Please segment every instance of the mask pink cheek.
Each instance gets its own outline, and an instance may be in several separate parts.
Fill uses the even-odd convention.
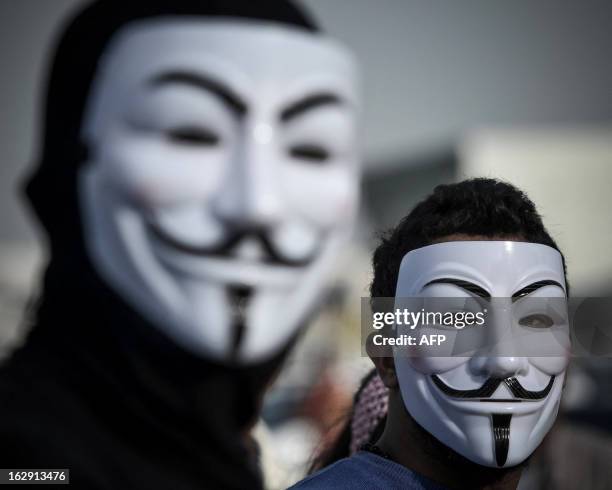
[[[352,220],[357,211],[359,192],[359,180],[358,175],[354,170],[336,163],[332,163],[326,167],[316,168],[300,166],[294,166],[282,174],[279,186],[279,192],[289,207],[299,213],[305,219],[318,226],[327,227],[335,227],[339,225],[343,225]]]
[[[358,208],[359,191],[357,180],[347,179],[338,183],[332,188],[328,189],[327,196],[325,200],[325,212],[321,211],[320,215],[326,226],[335,226],[346,223],[353,220],[357,212]]]
[[[100,144],[100,153],[96,155],[93,164],[99,167],[103,179],[111,186],[133,200],[144,203],[155,201],[157,195],[161,195],[167,176],[164,167],[168,167],[169,163],[163,147],[157,139],[151,137],[143,138],[130,137],[122,134]]]
[[[197,202],[201,204],[209,198],[211,183],[201,172],[194,172],[189,168],[179,167],[176,163],[175,159],[147,158],[145,153],[136,158],[130,154],[126,155],[116,152],[109,155],[107,160],[98,164],[103,166],[104,180],[124,197],[126,201],[138,207],[151,208],[158,206],[180,204],[188,202]],[[170,163],[174,160],[175,164]]]
[[[148,208],[152,208],[169,200],[169,191],[172,183],[163,180],[154,174],[142,170],[139,165],[135,165],[131,162],[116,162],[113,166],[115,171],[105,180],[124,198],[126,202],[137,207]]]
[[[145,208],[154,208],[160,204],[167,200],[166,191],[159,183],[153,181],[151,182],[143,182],[131,189],[131,194],[133,201],[137,206]]]
[[[566,329],[552,327],[554,328],[541,333],[530,336],[523,340],[523,345],[527,344],[528,346],[526,353],[529,359],[529,363],[541,371],[549,375],[557,375],[565,371],[570,362],[571,354],[571,344],[569,336]]]
[[[357,186],[355,186],[348,191],[347,191],[344,197],[338,204],[338,212],[339,216],[343,219],[347,219],[354,216],[356,214],[358,205],[359,193]]]
[[[537,369],[551,376],[563,373],[567,368],[569,364],[569,355],[565,356],[557,356],[535,357],[529,357],[529,363]]]

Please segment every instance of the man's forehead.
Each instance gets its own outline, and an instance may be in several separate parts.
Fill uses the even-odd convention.
[[[278,24],[260,21],[199,19],[191,17],[170,17],[166,19],[144,20],[135,22],[124,27],[117,35],[105,53],[101,65],[105,79],[132,85],[146,80],[168,70],[192,70],[217,77],[220,82],[227,84],[246,98],[261,96],[261,90],[276,91],[279,96],[293,97],[293,92],[324,89],[336,91],[345,98],[356,100],[356,64],[350,52],[332,40],[321,35],[305,32]],[[284,93],[278,94],[280,86]]]

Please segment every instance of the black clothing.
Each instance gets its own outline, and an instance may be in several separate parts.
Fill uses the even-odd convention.
[[[0,370],[0,461],[5,468],[69,468],[72,488],[103,489],[147,489],[258,488],[261,483],[255,450],[249,450],[248,429],[256,419],[259,401],[265,387],[282,360],[282,354],[267,363],[245,368],[233,368],[201,359],[180,349],[126,307],[90,273],[79,282],[80,291],[74,291],[69,284],[46,285],[47,294],[38,312],[39,320],[23,347],[14,353],[9,363]]]

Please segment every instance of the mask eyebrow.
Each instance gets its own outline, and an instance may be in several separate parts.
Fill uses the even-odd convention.
[[[313,94],[290,104],[281,111],[280,116],[281,122],[285,123],[301,115],[306,112],[325,105],[340,105],[344,104],[343,99],[339,96],[330,92],[322,92],[320,93]]]
[[[565,290],[561,284],[553,280],[541,280],[533,283],[519,290],[513,294],[511,298],[513,303],[524,297],[545,286],[556,286],[560,288],[565,292]]]
[[[149,85],[156,88],[162,86],[173,84],[187,85],[192,87],[210,92],[219,98],[233,112],[239,117],[245,116],[247,109],[247,104],[236,94],[228,87],[221,82],[204,74],[185,71],[168,71],[155,76],[149,81]]]
[[[436,279],[429,282],[423,286],[423,289],[429,285],[438,284],[451,284],[459,287],[488,301],[490,301],[491,297],[490,293],[478,285],[468,281],[455,279],[451,278],[439,278],[441,279]]]

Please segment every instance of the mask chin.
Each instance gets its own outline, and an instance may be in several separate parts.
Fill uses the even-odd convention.
[[[423,428],[440,442],[465,458],[479,465],[494,468],[509,468],[525,462],[540,444],[554,423],[558,411],[564,379],[564,373],[555,378],[554,384],[546,398],[539,402],[512,403],[507,404],[476,401],[472,402],[458,401],[441,392],[431,380],[431,375],[421,373],[413,369],[408,359],[400,356],[394,356],[403,402],[411,417]]]

